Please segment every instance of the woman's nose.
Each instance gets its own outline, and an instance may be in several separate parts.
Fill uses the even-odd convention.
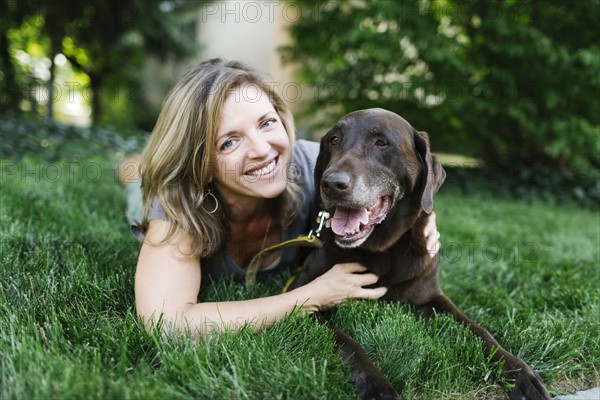
[[[248,157],[253,158],[263,158],[267,156],[271,150],[271,146],[265,136],[259,133],[255,133],[250,136],[249,146],[248,153]]]

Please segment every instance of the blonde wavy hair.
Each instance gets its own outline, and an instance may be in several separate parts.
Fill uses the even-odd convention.
[[[216,135],[224,102],[231,91],[245,84],[255,85],[267,94],[289,137],[292,155],[295,138],[295,130],[292,114],[283,100],[275,91],[266,78],[250,67],[240,62],[212,59],[202,63],[187,73],[168,94],[151,136],[142,154],[141,171],[143,198],[143,216],[139,227],[145,232],[148,226],[148,211],[153,200],[158,198],[172,227],[160,244],[173,241],[178,231],[186,233],[192,238],[192,256],[205,257],[219,250],[228,237],[227,210],[222,210],[224,202],[219,201],[221,206],[213,213],[215,206],[213,196],[206,196],[207,187],[214,172]],[[273,201],[273,217],[279,220],[282,227],[289,226],[301,205],[301,191],[296,183],[288,181],[284,192]],[[218,199],[220,194],[213,192]]]

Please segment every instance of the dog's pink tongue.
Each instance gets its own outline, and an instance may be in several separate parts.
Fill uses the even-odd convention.
[[[331,227],[335,234],[342,236],[356,231],[360,223],[365,225],[369,222],[369,217],[367,209],[361,209],[359,210],[337,207],[331,222]]]

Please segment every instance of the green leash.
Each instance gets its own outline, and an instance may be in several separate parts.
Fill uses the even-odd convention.
[[[295,246],[304,247],[310,247],[321,248],[323,245],[322,241],[318,238],[322,229],[326,224],[327,220],[330,216],[330,214],[324,211],[320,211],[317,218],[319,225],[316,231],[310,231],[308,235],[304,235],[294,239],[288,240],[278,244],[265,248],[253,257],[248,266],[245,277],[245,283],[247,287],[249,287],[255,284],[257,274],[260,269],[263,260],[271,254],[284,248]],[[292,276],[286,284],[283,291],[285,292],[293,280],[294,276]]]
[[[275,252],[284,248],[295,246],[306,247],[314,247],[319,248],[323,246],[322,241],[315,236],[309,234],[274,245],[266,248],[254,256],[248,266],[245,277],[245,283],[247,287],[251,286],[255,283],[257,274],[260,269],[262,261],[267,257]],[[290,282],[286,284],[286,288],[292,283]]]

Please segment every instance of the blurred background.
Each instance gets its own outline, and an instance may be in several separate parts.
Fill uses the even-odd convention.
[[[497,183],[507,179],[525,196],[547,192],[597,205],[600,198],[600,39],[597,28],[600,18],[600,0],[393,0],[311,0],[277,1],[226,0],[214,1],[184,0],[160,1],[138,0],[0,0],[0,106],[3,155],[14,156],[17,151],[35,151],[36,146],[53,146],[47,133],[85,129],[90,140],[102,140],[107,129],[141,144],[153,127],[167,92],[183,73],[202,60],[214,57],[243,60],[270,76],[274,86],[294,110],[299,136],[316,139],[343,114],[360,108],[382,107],[401,114],[419,130],[429,131],[433,150],[441,154],[452,179],[464,186],[473,181],[473,167],[487,186],[511,188]],[[24,137],[37,132],[29,142]]]

